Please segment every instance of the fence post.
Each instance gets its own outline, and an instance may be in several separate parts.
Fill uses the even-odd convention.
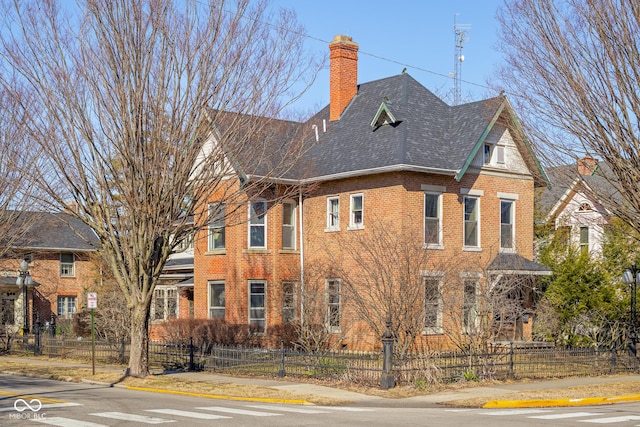
[[[383,368],[381,378],[381,388],[387,389],[395,387],[395,379],[392,373],[393,347],[393,336],[391,332],[391,322],[387,320],[386,326],[386,330],[382,337],[383,347]]]
[[[513,341],[510,341],[509,365],[509,370],[508,375],[509,379],[513,379],[515,377],[514,372],[514,350]]]
[[[38,314],[36,314],[35,330],[34,331],[35,336],[34,351],[34,355],[37,356],[41,355],[41,324],[40,319]]]
[[[282,336],[280,339],[280,347],[281,353],[280,368],[278,372],[278,377],[280,377],[281,378],[285,376],[285,358],[284,341]]]
[[[189,371],[195,371],[194,354],[193,337],[190,337],[189,352]]]

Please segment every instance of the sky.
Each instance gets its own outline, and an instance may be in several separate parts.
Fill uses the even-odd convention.
[[[463,101],[471,101],[498,95],[485,87],[500,60],[500,55],[495,49],[499,27],[495,17],[498,6],[502,5],[503,0],[415,0],[411,1],[373,0],[272,0],[272,5],[294,10],[300,23],[305,27],[308,35],[306,46],[310,51],[327,57],[323,69],[313,85],[295,106],[306,110],[317,111],[329,103],[328,43],[338,34],[350,36],[359,45],[358,60],[358,84],[400,74],[405,66],[410,75],[430,90],[442,97],[453,91],[454,81],[450,76],[454,69],[455,46],[454,23],[466,25],[467,39],[463,44],[464,60],[461,67],[461,93]],[[452,104],[453,97],[445,99]]]

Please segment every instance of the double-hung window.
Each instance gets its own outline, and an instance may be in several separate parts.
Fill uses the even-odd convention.
[[[500,248],[504,250],[514,250],[514,202],[510,200],[501,200],[500,209],[501,209],[500,216]]]
[[[441,221],[442,217],[441,212],[441,194],[429,193],[425,193],[424,198],[424,244],[428,246],[439,246],[442,244],[441,237]]]
[[[350,222],[349,229],[361,229],[364,227],[363,218],[364,220],[363,213],[363,194],[351,194],[350,201]]]
[[[225,282],[209,282],[209,318],[214,318],[225,319]]]
[[[479,247],[479,201],[478,197],[466,196],[464,198],[464,247]]]
[[[75,275],[75,259],[74,254],[70,253],[61,253],[60,256],[60,275],[62,276],[71,277]]]
[[[63,317],[67,317],[71,316],[76,313],[76,296],[58,296],[57,301],[57,312],[58,316]]]
[[[292,281],[286,281],[282,283],[282,324],[289,323],[294,321],[296,317],[296,311],[295,290],[296,284]]]
[[[477,307],[477,290],[478,282],[474,279],[464,279],[463,298],[463,320],[462,324],[464,333],[475,333],[477,329],[477,322],[478,318]]]
[[[579,230],[579,242],[580,250],[582,254],[588,254],[589,252],[589,227],[585,226],[581,226]]]
[[[331,332],[339,332],[340,330],[341,317],[340,290],[340,279],[330,279],[326,281],[327,311],[327,326]]]
[[[429,333],[433,334],[442,332],[442,305],[440,283],[440,278],[434,277],[424,277],[424,325],[425,333]]]
[[[340,229],[340,225],[339,220],[340,216],[339,214],[340,210],[339,197],[327,197],[327,231],[336,231]]]
[[[266,225],[267,201],[256,201],[249,204],[249,248],[266,248]]]
[[[224,203],[213,203],[209,205],[209,216],[208,239],[208,250],[212,251],[225,249],[225,228],[226,208]]]
[[[291,202],[284,202],[282,205],[283,212],[282,225],[282,249],[296,249],[296,215],[295,203]]]
[[[151,318],[154,320],[165,320],[178,317],[178,296],[176,288],[171,288],[159,287],[154,290],[152,309],[152,314]]]
[[[249,281],[249,324],[259,333],[264,333],[266,329],[266,308],[265,304],[266,300],[266,283],[263,281]]]

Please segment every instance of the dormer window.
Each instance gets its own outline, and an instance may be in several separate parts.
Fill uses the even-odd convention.
[[[398,123],[398,121],[391,111],[387,103],[386,102],[382,102],[379,108],[370,125],[371,127],[376,128],[381,126],[390,124],[392,125]]]

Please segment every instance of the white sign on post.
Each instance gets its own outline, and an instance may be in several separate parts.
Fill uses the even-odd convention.
[[[87,296],[87,302],[88,302],[87,306],[89,309],[93,309],[97,308],[97,293],[88,293]]]

